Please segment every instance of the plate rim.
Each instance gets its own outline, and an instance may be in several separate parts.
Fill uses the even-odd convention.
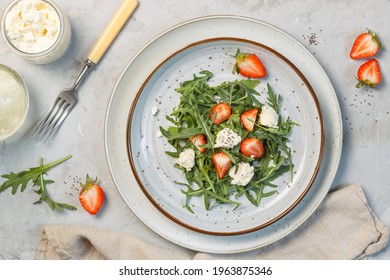
[[[107,108],[104,126],[104,146],[107,163],[112,179],[124,201],[132,212],[151,230],[163,238],[179,246],[190,249],[202,252],[219,254],[234,253],[241,253],[257,249],[271,244],[283,238],[295,230],[307,220],[319,206],[330,189],[338,170],[342,153],[343,133],[342,117],[339,102],[334,87],[324,69],[319,62],[307,48],[295,38],[285,31],[280,28],[266,22],[253,18],[228,14],[222,15],[210,15],[193,18],[175,25],[163,31],[155,36],[140,48],[130,59],[118,77],[111,93]],[[183,26],[203,21],[212,21],[219,20],[237,21],[241,24],[253,24],[269,28],[278,33],[284,37],[305,54],[321,77],[322,82],[326,87],[326,92],[331,92],[331,98],[326,98],[325,114],[332,113],[332,123],[325,119],[325,131],[329,131],[337,139],[325,139],[325,148],[328,144],[332,146],[329,152],[324,154],[323,160],[329,169],[325,172],[320,170],[321,176],[321,184],[317,188],[315,193],[309,192],[309,196],[314,196],[316,200],[307,202],[307,206],[288,218],[296,223],[286,229],[284,226],[274,225],[279,228],[279,232],[271,233],[271,238],[261,236],[261,230],[258,235],[250,234],[241,236],[238,246],[236,239],[231,237],[221,237],[217,240],[206,235],[201,236],[196,233],[186,231],[173,225],[169,225],[169,234],[160,229],[152,226],[151,221],[139,217],[138,209],[131,206],[128,202],[129,197],[126,190],[120,188],[120,182],[123,178],[115,176],[117,172],[112,168],[115,165],[120,167],[120,163],[113,160],[115,151],[110,144],[107,131],[110,129],[110,109],[115,101],[115,93],[120,86],[125,75],[138,56],[154,42],[163,36]],[[192,238],[198,242],[191,242],[181,239],[179,240],[170,234],[179,232]]]
[[[302,72],[298,68],[298,67],[282,54],[268,46],[262,43],[247,39],[232,37],[215,37],[193,42],[186,46],[175,51],[161,62],[154,66],[153,70],[149,73],[135,95],[129,110],[127,121],[126,142],[127,156],[133,173],[139,187],[151,203],[163,214],[168,218],[179,225],[200,233],[219,236],[239,235],[253,232],[269,226],[282,218],[292,211],[302,200],[308,192],[313,184],[318,174],[322,161],[324,151],[325,137],[325,133],[321,108],[316,94],[310,83]],[[232,41],[242,43],[250,44],[266,50],[276,56],[289,66],[297,75],[305,85],[308,90],[316,108],[319,117],[320,131],[320,138],[319,152],[314,170],[310,175],[310,180],[298,197],[288,207],[266,222],[246,229],[235,231],[215,231],[198,228],[179,219],[160,206],[156,200],[148,191],[138,173],[132,154],[131,135],[131,124],[136,106],[146,86],[156,73],[160,69],[168,62],[177,55],[193,47],[209,43],[223,41]]]

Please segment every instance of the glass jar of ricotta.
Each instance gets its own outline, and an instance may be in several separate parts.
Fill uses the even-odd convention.
[[[29,96],[27,88],[23,80],[14,70],[7,66],[0,64],[0,143],[4,140],[16,139],[15,135],[21,135],[24,130],[24,126],[29,108]]]
[[[53,62],[61,57],[66,51],[70,43],[71,35],[71,28],[67,17],[61,10],[57,4],[50,0],[16,0],[11,2],[4,12],[1,21],[1,28],[4,40],[11,50],[22,57],[34,63],[41,64]]]

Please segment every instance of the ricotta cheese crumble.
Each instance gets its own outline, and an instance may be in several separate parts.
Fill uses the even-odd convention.
[[[223,148],[230,149],[232,148],[241,142],[242,138],[232,130],[228,128],[225,128],[218,132],[214,146],[214,148]]]
[[[259,117],[260,119],[260,124],[271,128],[277,128],[278,126],[278,120],[279,116],[271,106],[267,104],[263,104],[265,105],[261,108],[261,112]]]
[[[16,48],[23,52],[30,53],[40,53],[50,48],[55,43],[59,36],[61,25],[59,16],[55,9],[47,2],[40,0],[23,0],[18,2],[10,9],[5,18],[5,28],[6,34],[11,44]]]
[[[180,153],[178,160],[175,162],[178,164],[182,167],[189,171],[194,167],[195,163],[195,153],[193,149],[186,149]]]
[[[250,182],[254,174],[254,167],[247,163],[240,162],[239,164],[238,162],[238,169],[237,166],[233,166],[229,171],[229,175],[232,179],[231,183],[234,185],[245,186]]]

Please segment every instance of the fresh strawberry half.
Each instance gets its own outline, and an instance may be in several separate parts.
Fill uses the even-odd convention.
[[[357,78],[359,82],[356,86],[357,88],[361,88],[365,86],[374,87],[380,83],[381,81],[381,74],[379,64],[377,60],[375,59],[370,59],[370,60],[360,66],[357,73]]]
[[[239,49],[237,49],[237,52],[235,56],[236,62],[233,69],[233,74],[238,73],[248,78],[261,78],[265,76],[266,76],[266,69],[263,64],[261,60],[255,54],[249,53],[241,53]]]
[[[214,154],[213,154],[212,158],[217,174],[219,179],[222,179],[230,168],[231,161],[230,159],[225,153],[221,152],[220,153]]]
[[[86,177],[86,183],[84,184],[80,184],[82,188],[79,195],[79,199],[82,206],[86,211],[92,215],[93,215],[97,214],[101,207],[103,203],[104,199],[104,194],[103,190],[100,185],[97,185],[97,177],[96,179],[92,181],[89,176],[88,174]]]
[[[242,154],[248,157],[257,158],[261,158],[264,154],[264,146],[262,142],[259,139],[255,138],[248,138],[244,140],[243,140],[240,145],[240,149]]]
[[[259,109],[255,108],[242,113],[240,117],[241,122],[245,129],[250,132],[253,131],[258,112],[258,110]]]
[[[358,59],[370,57],[375,56],[380,48],[383,48],[383,46],[379,40],[377,35],[374,31],[368,30],[368,32],[360,34],[355,40],[355,41],[350,52],[350,57],[353,59]]]
[[[207,144],[206,138],[204,134],[199,134],[194,136],[189,139],[201,153],[205,152],[206,148],[203,147],[203,145]]]
[[[231,114],[231,110],[230,106],[226,103],[224,102],[223,102],[216,104],[212,109],[210,115],[210,119],[214,121],[212,122],[215,124],[219,124],[225,121],[229,118]]]

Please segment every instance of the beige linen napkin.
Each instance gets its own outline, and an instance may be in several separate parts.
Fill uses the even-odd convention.
[[[161,247],[149,244],[147,241],[128,234],[106,230],[75,225],[45,225],[41,237],[40,243],[37,250],[36,259],[143,259],[178,259],[182,260],[191,259],[320,259],[359,259],[364,258],[381,250],[386,247],[389,237],[389,229],[375,215],[370,208],[361,187],[357,185],[347,185],[329,193],[322,204],[310,218],[294,232],[277,242],[265,247],[248,252],[236,254],[220,255],[194,252],[178,247],[174,249]]]

